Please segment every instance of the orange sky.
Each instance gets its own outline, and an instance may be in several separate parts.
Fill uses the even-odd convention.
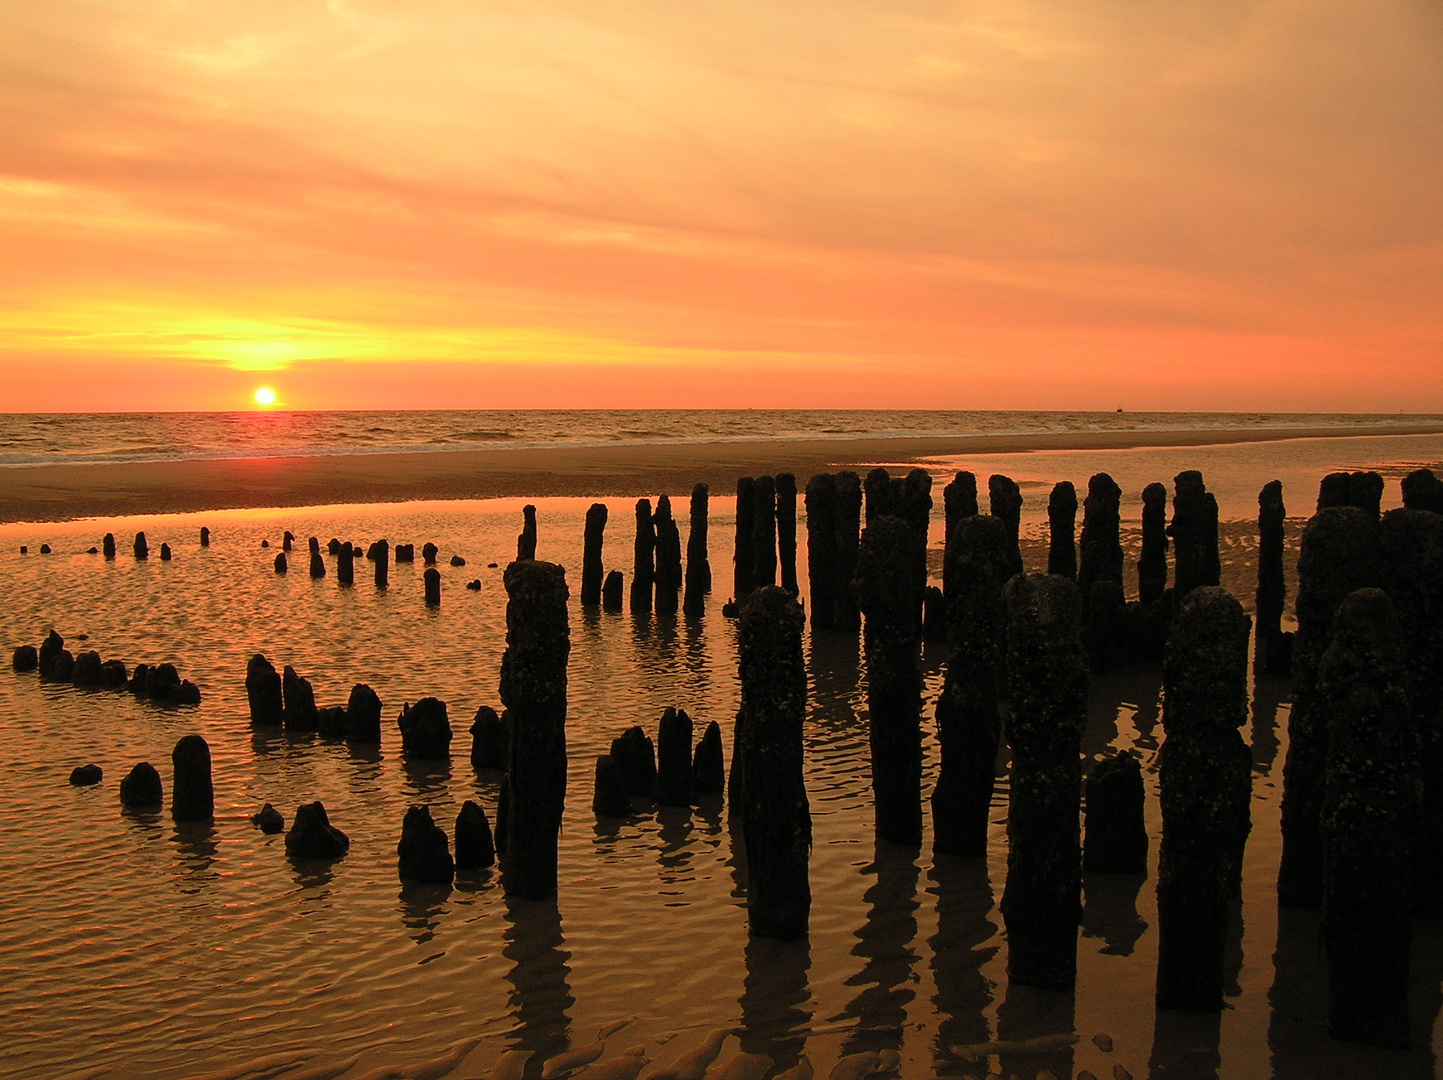
[[[1443,411],[1443,12],[1436,0],[980,0],[976,2],[472,0],[0,0],[0,374],[8,410],[244,407],[264,382],[291,408],[759,406]]]

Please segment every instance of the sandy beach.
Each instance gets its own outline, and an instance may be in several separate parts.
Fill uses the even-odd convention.
[[[1443,433],[1443,424],[1424,423],[1350,428],[1309,427],[900,438],[684,442],[426,452],[42,466],[6,469],[0,472],[0,522],[69,520],[86,517],[189,512],[204,510],[392,502],[422,499],[632,495],[644,492],[685,492],[696,482],[708,483],[719,494],[728,493],[738,476],[791,470],[802,479],[816,471],[974,454],[1203,446],[1316,438],[1352,438]]]

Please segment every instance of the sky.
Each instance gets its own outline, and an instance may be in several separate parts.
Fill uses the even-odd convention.
[[[287,408],[842,407],[1443,412],[1443,5],[1436,0],[965,0],[961,2],[690,0],[0,0],[0,408],[15,411],[245,408],[262,384]]]

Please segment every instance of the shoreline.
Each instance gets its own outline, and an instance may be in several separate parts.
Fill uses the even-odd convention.
[[[0,523],[65,521],[86,518],[258,508],[507,497],[602,497],[664,492],[684,497],[695,483],[707,483],[718,496],[730,494],[737,476],[794,472],[801,487],[816,472],[957,456],[1048,451],[1194,447],[1311,439],[1346,439],[1443,434],[1443,424],[1361,426],[1341,432],[1335,427],[1120,432],[665,443],[484,449],[476,450],[37,466],[0,470]]]

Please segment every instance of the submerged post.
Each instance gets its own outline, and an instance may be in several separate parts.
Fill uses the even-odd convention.
[[[1377,1046],[1405,1048],[1409,1045],[1408,989],[1411,941],[1409,832],[1421,806],[1417,733],[1408,706],[1403,635],[1391,601],[1381,589],[1363,589],[1349,595],[1338,608],[1331,643],[1321,662],[1320,679],[1329,735],[1322,823],[1325,868],[1322,935],[1328,970],[1329,1031],[1334,1037],[1360,1040]]]
[[[374,581],[377,588],[387,588],[389,580],[390,556],[390,546],[388,540],[383,538],[377,541],[374,546]]]
[[[1239,888],[1243,850],[1250,827],[1251,754],[1238,729],[1248,721],[1248,671],[1249,620],[1238,601],[1222,588],[1202,587],[1185,597],[1172,626],[1165,652],[1163,721],[1166,737],[1159,753],[1160,797],[1163,824],[1158,879],[1159,950],[1155,1002],[1161,1008],[1211,1012],[1223,1008],[1224,960],[1229,904]]]
[[[1082,642],[1080,604],[1076,586],[1065,578],[1043,575],[1017,575],[1003,589],[1011,715],[1006,732],[1013,754],[1007,879],[1000,907],[1009,937],[1008,977],[1015,983],[1056,990],[1070,989],[1075,984],[1077,934],[1081,916],[1081,864],[1079,834],[1081,736],[1086,722],[1088,673]]]
[[[502,578],[507,594],[507,646],[501,662],[500,696],[511,726],[507,779],[506,839],[504,844],[503,881],[506,893],[532,900],[555,896],[557,885],[557,840],[564,805],[567,771],[566,732],[567,668],[570,646],[567,606],[568,592],[562,567],[547,562],[518,560],[507,567]]]
[[[345,542],[337,549],[337,582],[343,586],[352,586],[354,581],[354,551],[349,542]]]
[[[705,598],[711,588],[711,573],[708,554],[708,531],[709,489],[707,484],[697,483],[692,490],[689,507],[689,532],[688,536],[683,604],[684,614],[691,616],[701,616],[705,610]]]
[[[214,803],[209,746],[205,739],[196,733],[182,737],[176,744],[172,753],[173,774],[172,789],[172,818],[178,822],[212,820]]]
[[[426,569],[423,576],[425,603],[428,607],[439,607],[441,602],[441,580],[439,570],[432,566]]]
[[[602,602],[603,565],[602,556],[604,531],[608,516],[608,510],[605,504],[597,502],[591,505],[586,514],[584,532],[584,542],[580,599],[583,606],[596,606]]]
[[[985,855],[989,812],[995,782],[997,753],[1002,727],[998,705],[1001,689],[1001,666],[1004,631],[1002,592],[1008,566],[1008,537],[1005,524],[995,517],[973,515],[961,518],[947,544],[946,571],[948,637],[951,647],[943,689],[935,709],[941,763],[932,799],[935,853],[973,857]]]
[[[743,720],[739,723],[737,751],[743,773],[743,831],[749,869],[748,918],[751,934],[791,941],[807,934],[811,898],[808,871],[812,824],[803,775],[802,735],[807,691],[801,640],[804,618],[800,605],[786,590],[770,587],[756,591],[740,609],[739,666]]]
[[[865,617],[864,632],[876,836],[880,839],[897,844],[918,845],[922,839],[920,713],[921,709],[920,626],[914,610],[914,540],[908,524],[895,516],[874,516],[863,531],[854,589]]]

